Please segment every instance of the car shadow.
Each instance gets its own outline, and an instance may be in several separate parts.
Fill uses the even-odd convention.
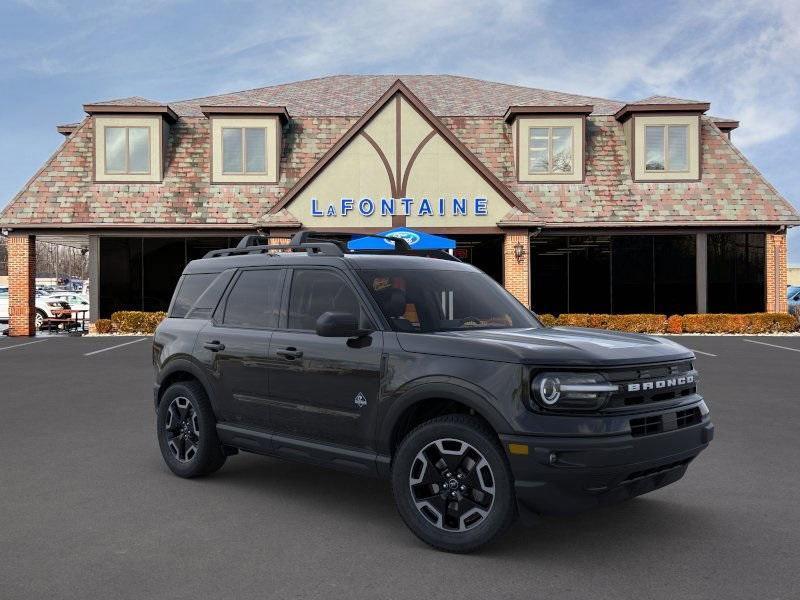
[[[713,512],[704,506],[667,499],[657,493],[618,504],[564,517],[539,517],[530,522],[519,518],[505,535],[481,551],[480,555],[513,560],[538,560],[568,555],[577,563],[597,564],[629,559],[638,555],[651,555],[666,545],[697,542],[717,527]],[[240,455],[229,460],[223,469],[204,481],[208,484],[264,495],[264,502],[274,501],[281,505],[289,504],[302,511],[352,522],[355,527],[366,518],[372,527],[386,528],[387,539],[392,536],[401,547],[425,546],[412,536],[397,538],[396,533],[404,527],[394,505],[389,481],[362,477],[302,463],[257,456]]]

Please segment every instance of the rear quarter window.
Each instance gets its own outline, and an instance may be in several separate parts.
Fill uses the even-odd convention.
[[[218,276],[218,273],[200,274],[191,274],[182,276],[177,289],[170,314],[169,316],[175,318],[184,318],[194,304],[198,299]]]

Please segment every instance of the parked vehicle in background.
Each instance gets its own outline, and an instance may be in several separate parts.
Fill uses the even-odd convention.
[[[157,437],[164,461],[177,476],[188,478],[210,474],[238,451],[254,452],[390,479],[398,512],[413,533],[436,548],[457,552],[476,550],[512,525],[520,505],[538,513],[565,514],[634,497],[677,481],[714,436],[708,408],[698,392],[693,352],[666,338],[577,328],[548,328],[488,275],[443,253],[436,259],[414,255],[405,241],[397,252],[352,252],[335,241],[315,239],[302,231],[286,246],[251,246],[247,237],[238,248],[212,252],[184,268],[167,317],[156,329],[153,351]]]
[[[9,317],[8,304],[8,287],[0,287],[0,322],[8,321]]]
[[[787,290],[787,295],[789,312],[796,314],[800,309],[800,286],[789,286]]]
[[[61,292],[50,293],[49,298],[67,302],[73,310],[89,310],[89,299],[82,294],[71,292]]]

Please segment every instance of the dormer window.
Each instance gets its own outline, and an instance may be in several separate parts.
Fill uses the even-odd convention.
[[[592,105],[554,106],[510,106],[505,115],[504,120],[510,124],[515,151],[515,164],[518,181],[525,183],[579,183],[583,181],[584,173],[584,150],[586,126],[586,118],[593,110]]]
[[[149,174],[150,170],[150,127],[136,126],[132,127],[108,126],[104,128],[105,142],[105,159],[104,164],[105,174],[110,175]]]
[[[289,120],[289,116],[284,107],[249,106],[201,106],[201,111],[210,119],[211,147],[211,181],[216,184],[233,183],[276,183],[279,178],[282,124]]]
[[[547,174],[572,174],[574,165],[573,146],[574,127],[536,127],[529,127],[528,171],[528,175]]]
[[[689,168],[688,125],[646,125],[645,130],[645,171],[673,172],[686,172]]]

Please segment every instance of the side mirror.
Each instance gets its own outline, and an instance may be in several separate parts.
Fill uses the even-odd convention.
[[[316,325],[316,334],[322,337],[342,337],[351,338],[364,336],[370,331],[361,329],[360,330],[357,316],[348,312],[324,312],[317,320]]]

